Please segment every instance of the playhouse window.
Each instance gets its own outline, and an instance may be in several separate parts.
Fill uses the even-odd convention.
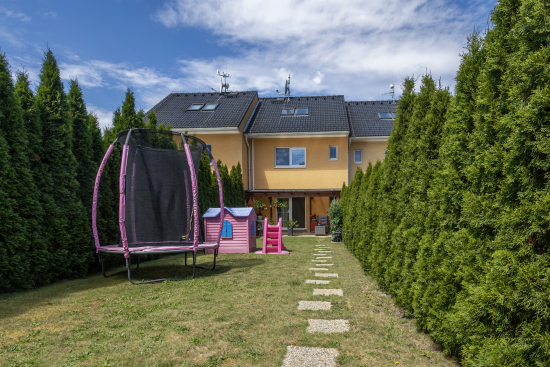
[[[255,222],[251,222],[250,225],[250,236],[253,237],[255,236]]]
[[[232,238],[232,225],[230,222],[230,221],[225,220],[223,226],[222,233],[222,237],[231,238]]]

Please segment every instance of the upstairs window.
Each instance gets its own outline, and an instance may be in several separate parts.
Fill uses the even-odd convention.
[[[229,220],[225,220],[223,224],[222,233],[222,237],[225,238],[232,238],[232,225]]]
[[[297,109],[296,110],[296,115],[308,115],[308,108],[299,108]]]
[[[329,160],[337,160],[337,147],[335,146],[329,146]]]
[[[212,111],[216,109],[218,105],[219,104],[206,104],[202,110],[203,111]]]
[[[362,164],[362,150],[355,150],[354,153],[354,163],[357,164]]]
[[[302,147],[294,147],[292,148],[275,148],[275,167],[284,168],[290,168],[294,167],[299,168],[306,168],[306,148]]]
[[[293,115],[294,113],[294,109],[283,109],[281,114],[284,115]]]
[[[204,105],[205,104],[193,104],[187,109],[190,111],[197,111],[201,109]]]

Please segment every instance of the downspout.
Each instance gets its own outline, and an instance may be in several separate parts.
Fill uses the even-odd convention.
[[[251,157],[250,146],[247,139],[247,134],[244,135],[247,148],[247,152],[248,170],[248,190],[252,189],[251,188],[251,164],[250,166],[251,161]]]
[[[349,185],[350,179],[350,154],[351,142],[352,138],[350,136],[348,139],[348,181],[347,185]]]
[[[254,168],[254,143],[255,139],[252,139],[252,187],[254,191],[255,189],[255,185]]]
[[[248,188],[250,191],[251,185],[251,167],[250,146],[247,139],[247,134],[243,133],[245,137],[245,141],[247,146],[248,166]],[[243,131],[245,133],[252,120],[260,103],[259,99]],[[253,168],[252,170],[252,177],[253,175]]]

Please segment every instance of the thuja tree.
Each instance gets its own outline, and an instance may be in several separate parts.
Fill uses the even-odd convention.
[[[43,223],[41,219],[43,214],[39,198],[39,193],[32,176],[28,151],[28,133],[23,117],[23,111],[16,95],[8,63],[4,55],[0,54],[0,133],[2,137],[0,158],[2,166],[2,200],[5,211],[0,238],[3,249],[1,254],[7,263],[2,278],[0,290],[7,291],[35,287],[37,283],[36,279],[37,273],[46,269],[48,257],[44,240],[41,235]]]
[[[76,177],[79,184],[78,195],[86,211],[86,215],[89,219],[91,215],[93,190],[97,165],[93,160],[92,137],[89,121],[89,117],[86,108],[81,89],[76,79],[70,81],[69,86],[68,100],[69,120],[72,132],[72,150],[77,163],[76,171],[77,175]]]
[[[37,90],[36,99],[42,126],[42,159],[51,176],[51,181],[42,189],[54,199],[57,210],[57,215],[50,219],[53,236],[50,243],[52,256],[50,273],[54,278],[82,276],[86,273],[91,256],[89,251],[87,221],[81,202],[78,196],[79,185],[76,176],[77,163],[73,154],[67,101],[56,60],[51,50],[46,50],[40,74],[40,83]]]

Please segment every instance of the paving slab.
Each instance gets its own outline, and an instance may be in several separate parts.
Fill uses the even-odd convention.
[[[328,262],[328,260],[312,260],[312,262]]]
[[[313,270],[315,271],[320,270],[324,270],[328,271],[330,269],[326,268],[309,268],[309,270]]]
[[[312,333],[316,332],[325,333],[339,333],[349,331],[349,321],[341,319],[335,320],[310,319],[308,318],[309,325],[306,332]]]
[[[330,302],[318,301],[299,301],[298,310],[330,310],[331,308],[331,304]]]
[[[282,367],[337,367],[335,359],[338,355],[338,351],[334,348],[301,347],[289,345],[291,346],[287,346],[287,352],[283,361]]]
[[[338,277],[338,274],[336,273],[315,273],[315,276],[320,277]]]
[[[314,264],[317,266],[332,266],[335,264]]]
[[[343,296],[343,290],[341,289],[314,289],[313,291],[313,295],[323,295],[328,296],[332,295]]]
[[[317,259],[332,259],[332,256],[323,257],[319,257],[318,255]]]
[[[306,280],[306,284],[328,284],[331,282],[327,280],[308,280],[310,279]]]

